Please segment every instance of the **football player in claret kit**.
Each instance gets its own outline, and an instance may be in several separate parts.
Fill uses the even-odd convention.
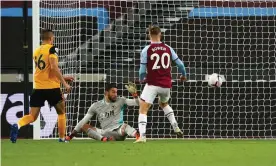
[[[47,100],[50,106],[54,106],[57,112],[58,116],[58,124],[59,138],[59,142],[65,142],[66,123],[65,108],[65,103],[62,92],[60,88],[60,84],[61,82],[68,93],[72,87],[66,82],[70,82],[75,79],[72,77],[64,77],[60,71],[58,64],[58,49],[53,45],[54,39],[54,33],[50,30],[43,30],[41,34],[42,44],[36,49],[34,53],[33,58],[35,62],[34,85],[34,89],[31,95],[30,100],[30,105],[31,109],[29,114],[22,117],[18,122],[19,123],[11,125],[11,130],[10,139],[12,143],[15,143],[17,139],[18,131],[20,128],[35,121],[40,113],[40,108],[44,106],[45,101]]]
[[[172,109],[168,104],[170,97],[170,88],[172,87],[171,66],[171,62],[176,63],[182,74],[180,78],[182,82],[186,80],[186,72],[185,67],[182,61],[178,57],[174,50],[169,46],[161,42],[161,31],[159,27],[155,26],[151,26],[149,29],[151,44],[147,46],[142,50],[141,57],[141,61],[139,73],[139,79],[142,83],[146,79],[146,84],[141,95],[140,99],[140,104],[138,121],[140,136],[140,138],[135,141],[135,143],[146,142],[146,138],[145,133],[146,133],[147,117],[147,113],[153,102],[158,95],[159,97],[159,103],[164,112],[171,124],[175,132],[179,137],[183,136],[183,132],[179,128]]]
[[[84,132],[91,138],[104,142],[113,140],[116,141],[121,141],[125,140],[127,136],[129,136],[137,139],[139,138],[139,134],[136,129],[127,124],[123,122],[124,109],[128,106],[139,106],[139,99],[137,95],[136,85],[134,83],[130,83],[126,87],[135,99],[127,99],[123,97],[117,97],[117,89],[116,84],[112,83],[106,85],[104,99],[92,104],[88,110],[87,114],[84,117],[76,126],[69,136],[66,137],[66,140],[69,141],[76,136],[78,132]],[[97,128],[92,126],[88,124],[89,120],[94,116],[92,115],[96,115],[100,123],[101,128]]]

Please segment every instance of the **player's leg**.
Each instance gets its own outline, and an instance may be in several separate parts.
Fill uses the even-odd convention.
[[[110,139],[108,140],[117,141],[122,141],[126,140],[127,136],[128,135],[121,136],[123,135],[119,134],[117,130],[113,131],[107,131],[102,135],[108,138]]]
[[[82,128],[80,129],[88,135],[88,137],[89,137],[96,140],[102,141],[104,142],[109,141],[109,138],[102,135],[100,131],[100,129],[95,128],[88,124],[84,124]]]
[[[66,127],[66,110],[64,97],[62,93],[60,88],[55,88],[57,89],[52,89],[48,91],[47,92],[47,100],[50,105],[50,106],[54,106],[58,115],[58,126],[59,138],[59,142],[63,142],[65,141]]]
[[[146,133],[147,117],[147,113],[149,109],[151,106],[151,104],[143,100],[145,99],[141,98],[139,106],[139,110],[138,125],[139,130],[140,134],[140,138],[134,142],[146,142],[146,138],[145,133]]]
[[[140,138],[135,142],[145,142],[146,139],[145,135],[146,131],[147,119],[147,113],[149,109],[153,103],[154,100],[157,94],[156,87],[157,86],[150,86],[146,84],[140,98],[139,110],[138,125],[140,134]]]
[[[20,119],[19,120],[17,124],[18,125],[18,129],[20,129],[20,128],[33,122],[36,120],[40,112],[40,107],[31,107],[30,112],[29,114],[24,116]]]
[[[37,118],[40,112],[40,108],[44,106],[45,100],[45,91],[43,90],[33,90],[33,93],[31,94],[30,101],[30,108],[31,106],[30,112],[29,114],[22,117],[18,122],[18,128],[22,127],[30,123],[34,122]]]
[[[105,131],[103,132],[103,136],[107,137],[108,138],[110,139],[108,140],[117,141],[124,141],[126,139],[127,135],[124,134],[123,136],[118,130],[120,129],[115,129],[117,130],[109,131]]]
[[[118,132],[121,133],[122,136],[125,136],[126,135],[131,137],[134,138],[138,139],[140,136],[140,135],[137,130],[132,127],[131,126],[127,124],[123,124],[119,129]]]
[[[66,121],[65,106],[65,101],[61,101],[58,103],[54,105],[56,106],[54,106],[57,112],[58,116],[58,124],[59,140],[61,142],[63,142],[65,138],[66,126]]]
[[[15,143],[17,139],[18,134],[18,130],[22,127],[31,123],[35,121],[37,118],[39,114],[40,110],[41,107],[44,106],[45,99],[44,98],[43,90],[34,90],[30,98],[30,108],[31,106],[30,112],[29,114],[24,116],[20,119],[19,120],[17,124],[13,124],[11,127],[10,138],[11,142]]]
[[[139,138],[139,134],[136,129],[135,129],[129,125],[128,124],[124,124],[122,125],[117,129],[110,131],[104,131],[103,136],[105,136],[111,138],[113,139],[111,140],[118,141],[123,141],[128,137],[126,136],[130,136],[130,137],[138,139]]]
[[[18,130],[22,127],[29,124],[33,122],[37,119],[38,116],[40,111],[40,107],[31,107],[30,112],[29,114],[24,116],[20,119],[19,120],[17,124],[13,124],[11,127],[10,139],[12,143],[15,143],[17,139],[18,134]]]
[[[168,88],[160,88],[158,92],[159,92],[159,104],[160,106],[163,110],[166,117],[167,117],[171,124],[174,130],[178,137],[182,137],[183,136],[183,132],[179,129],[178,124],[175,118],[174,112],[173,110],[168,103],[168,102],[170,98],[170,89]]]

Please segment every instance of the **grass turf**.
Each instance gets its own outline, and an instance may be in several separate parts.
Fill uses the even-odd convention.
[[[15,144],[10,143],[9,140],[1,140],[1,160],[2,166],[88,166],[276,166],[276,140],[150,140],[145,144],[133,144],[131,140],[123,142],[109,142],[105,143],[88,140],[74,140],[69,143],[58,143],[57,140],[42,140],[38,141],[30,140],[20,140]]]

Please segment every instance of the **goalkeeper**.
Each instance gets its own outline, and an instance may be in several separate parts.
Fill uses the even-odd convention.
[[[124,110],[128,104],[128,106],[139,106],[139,99],[137,93],[136,85],[134,83],[130,83],[125,86],[135,99],[127,99],[123,97],[117,97],[117,89],[116,84],[112,83],[106,86],[105,92],[103,100],[101,100],[91,105],[87,113],[84,117],[76,126],[69,136],[66,137],[66,140],[69,141],[79,132],[85,132],[88,136],[88,137],[92,138],[96,140],[104,141],[104,142],[113,140],[120,141],[125,140],[127,136],[139,138],[139,134],[138,134],[137,130],[125,123],[124,124],[123,117]],[[100,123],[101,129],[92,126],[88,124],[89,121],[95,113]]]

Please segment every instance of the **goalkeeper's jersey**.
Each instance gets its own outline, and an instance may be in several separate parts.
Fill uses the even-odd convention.
[[[116,129],[124,123],[123,118],[124,113],[124,109],[128,106],[138,106],[139,104],[139,98],[133,99],[127,99],[123,97],[118,97],[116,101],[112,103],[107,103],[104,99],[95,103],[91,105],[87,113],[82,120],[78,123],[74,129],[78,132],[81,131],[82,126],[87,123],[88,123],[92,116],[96,114],[97,118],[99,121],[102,129],[104,130],[108,130],[110,131]]]
[[[96,114],[98,120],[99,120],[101,127],[103,130],[110,129],[110,130],[115,129],[122,125],[124,121],[123,120],[124,111],[127,106],[126,99],[127,98],[122,97],[118,97],[116,101],[112,103],[107,103],[104,99],[93,104],[89,109],[87,113],[88,114],[92,115]]]

